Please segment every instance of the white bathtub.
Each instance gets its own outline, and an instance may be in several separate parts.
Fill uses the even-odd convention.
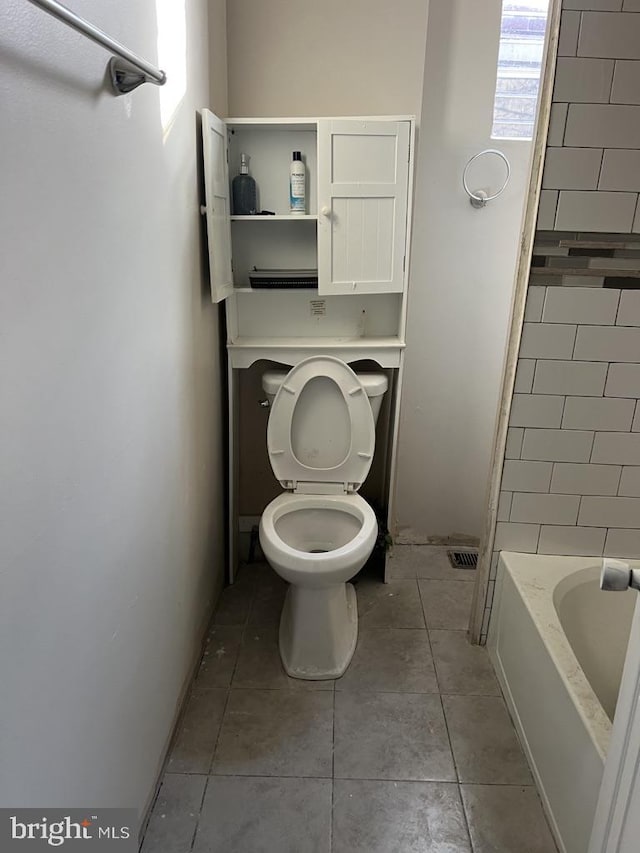
[[[600,591],[598,582],[601,558],[546,556],[501,552],[488,641],[489,652],[531,766],[560,850],[566,853],[586,853],[611,732],[611,727],[637,594],[632,591],[614,594]]]

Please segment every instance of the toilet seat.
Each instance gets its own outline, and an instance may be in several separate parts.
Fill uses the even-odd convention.
[[[370,471],[375,445],[375,425],[370,403],[364,388],[351,368],[339,359],[329,356],[314,356],[301,362],[290,371],[275,397],[268,421],[267,443],[270,462],[275,475],[284,488],[302,494],[342,494],[356,492]],[[316,427],[313,438],[306,436],[310,423]]]

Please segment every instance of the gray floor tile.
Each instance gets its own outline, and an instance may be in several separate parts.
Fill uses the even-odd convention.
[[[418,581],[427,627],[433,629],[467,630],[469,623],[474,584],[462,581],[423,580]]]
[[[387,570],[390,578],[413,578],[451,580],[474,582],[476,574],[473,570],[453,569],[446,552],[452,549],[447,546],[417,545],[399,545],[394,547],[387,557]]]
[[[191,849],[191,844],[198,820],[204,791],[207,780],[206,775],[166,774],[150,817],[141,849],[141,853],[182,853]]]
[[[460,782],[473,783],[527,785],[532,784],[532,778],[524,755],[502,698],[496,697],[462,696],[442,696],[449,734]]]
[[[167,771],[171,773],[208,773],[223,716],[227,695],[227,689],[206,689],[194,688],[191,695],[167,765]]]
[[[364,628],[359,629],[358,643],[355,654],[344,676],[336,682],[336,690],[366,690],[386,692],[407,692],[438,693],[438,688],[426,629]]]
[[[333,853],[471,853],[470,845],[457,785],[437,783],[336,780],[334,784],[334,808]]]
[[[243,563],[239,566],[237,574],[238,580],[252,584],[260,584],[264,579],[276,574],[269,564],[266,560],[260,560],[250,563]]]
[[[363,580],[356,585],[359,620],[359,627],[398,628],[424,628],[425,626],[416,580],[396,580],[385,584],[379,581]]]
[[[212,772],[219,775],[260,775],[326,777],[332,774],[333,691],[311,690],[266,690],[232,689],[230,694],[214,759]]]
[[[244,625],[247,621],[254,592],[254,587],[252,582],[239,576],[235,583],[224,588],[215,611],[212,622],[216,625]]]
[[[455,773],[439,695],[424,694],[382,693],[342,691],[335,693],[334,774],[336,778],[413,780],[428,781],[455,781]]]
[[[331,846],[331,779],[229,777],[210,777],[194,847],[194,853],[329,853]]]
[[[311,681],[289,677],[283,668],[279,651],[277,626],[262,628],[247,625],[239,655],[232,687],[263,689],[276,689],[280,688],[322,690],[333,690],[334,680]]]
[[[270,580],[264,580],[256,585],[248,620],[250,626],[262,627],[271,626],[275,627],[279,626],[281,614],[288,585],[273,572]]]
[[[496,785],[461,785],[461,791],[475,853],[556,853],[557,849],[547,823],[535,787],[516,787]]]
[[[471,644],[465,632],[446,630],[431,630],[429,635],[441,693],[480,695],[502,695],[485,647]]]
[[[242,626],[214,625],[208,635],[203,656],[196,680],[196,687],[228,687],[231,681],[240,647],[243,631]]]

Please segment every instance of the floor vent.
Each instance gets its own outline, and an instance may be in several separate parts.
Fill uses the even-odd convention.
[[[453,568],[460,569],[468,569],[472,570],[477,568],[478,558],[478,553],[474,551],[448,551],[448,557]]]

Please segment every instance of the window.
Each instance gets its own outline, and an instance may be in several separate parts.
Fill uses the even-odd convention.
[[[503,0],[501,27],[492,133],[493,138],[532,139],[535,120],[546,28],[549,0],[521,0],[517,2]]]

